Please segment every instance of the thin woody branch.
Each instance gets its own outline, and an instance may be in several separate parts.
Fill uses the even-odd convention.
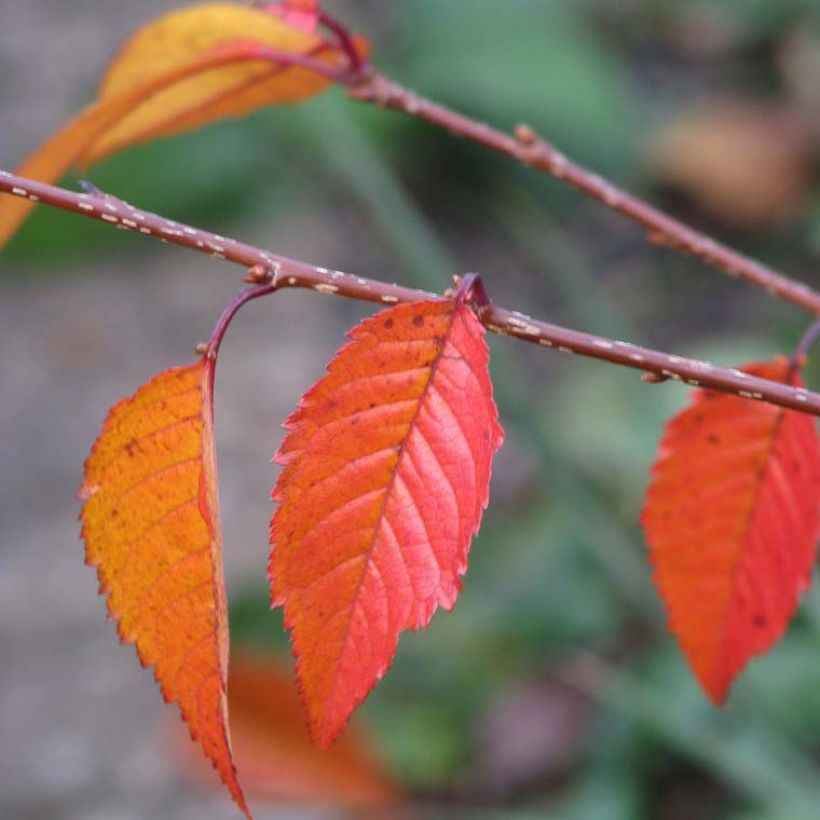
[[[434,294],[307,264],[145,211],[107,194],[79,193],[26,179],[0,169],[0,194],[8,194],[55,207],[242,266],[251,273],[245,280],[271,291],[287,287],[309,288],[318,292],[377,303],[390,304],[442,297]],[[479,281],[471,280],[471,292],[479,317],[489,331],[568,353],[574,353],[643,371],[663,380],[672,379],[820,416],[820,395],[803,389],[750,376],[737,370],[717,367],[710,363],[664,353],[625,342],[580,332],[537,320],[521,313],[496,306],[487,298]]]
[[[442,128],[454,135],[468,139],[550,175],[623,215],[647,229],[650,242],[693,256],[727,274],[762,288],[772,295],[793,303],[816,315],[820,315],[820,294],[805,284],[787,277],[771,268],[728,247],[680,222],[577,164],[525,125],[517,126],[514,135],[509,135],[415,94],[376,71],[364,75],[350,87],[349,94],[352,98],[402,112]]]

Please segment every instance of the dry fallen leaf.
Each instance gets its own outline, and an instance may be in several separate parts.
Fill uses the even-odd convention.
[[[750,101],[725,99],[712,101],[682,114],[657,133],[650,142],[648,157],[650,169],[658,180],[682,192],[710,217],[734,228],[754,230],[784,221],[799,212],[805,201],[810,180],[810,139],[805,124],[789,109]]]
[[[241,650],[233,652],[229,672],[229,695],[230,721],[235,760],[245,791],[257,799],[367,808],[381,807],[400,801],[400,790],[381,763],[369,737],[360,727],[352,727],[330,750],[320,751],[311,741],[306,728],[290,664],[271,656]],[[191,754],[191,745],[176,731],[174,748],[183,771],[198,782],[208,782],[201,757]]]

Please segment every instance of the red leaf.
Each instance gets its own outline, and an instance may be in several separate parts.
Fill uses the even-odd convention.
[[[274,604],[284,605],[286,625],[291,629],[300,685],[313,738],[322,747],[328,746],[342,729],[349,716],[391,664],[400,631],[427,626],[438,606],[451,610],[461,588],[459,577],[466,571],[469,546],[487,502],[492,456],[504,440],[492,394],[484,329],[468,306],[460,301],[431,301],[399,306],[364,321],[350,333],[351,340],[329,365],[328,374],[308,392],[285,426],[290,431],[275,459],[285,466],[272,496],[281,503],[272,520],[270,571]]]
[[[818,496],[820,492],[820,456],[814,418],[802,413],[712,391],[696,391],[692,405],[673,419],[666,428],[642,515],[659,589],[668,609],[670,623],[697,678],[714,702],[723,703],[733,681],[751,657],[767,651],[782,635],[797,606],[799,595],[807,588],[815,556],[818,527]],[[775,363],[751,365],[743,369],[747,374],[787,382],[789,363],[780,357]]]
[[[213,361],[205,359],[186,367],[166,370],[112,409],[85,465],[85,480],[79,494],[85,501],[81,515],[87,563],[97,568],[101,592],[107,595],[108,610],[124,643],[134,643],[141,663],[153,668],[165,700],[178,705],[194,739],[200,743],[243,813],[250,817],[233,765],[227,722],[226,685],[228,650],[228,628],[222,563],[212,419]]]

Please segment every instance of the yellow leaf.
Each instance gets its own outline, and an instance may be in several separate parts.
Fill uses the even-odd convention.
[[[197,6],[168,14],[144,27],[129,41],[110,67],[100,89],[100,99],[106,100],[119,96],[137,85],[178,69],[193,59],[217,49],[243,44],[250,50],[259,46],[272,48],[284,53],[317,57],[342,66],[344,59],[319,36],[288,25],[280,18],[262,10],[226,3],[216,3]],[[160,136],[169,136],[226,117],[239,117],[267,104],[292,102],[308,98],[323,90],[330,82],[326,77],[303,68],[282,66],[263,59],[236,63],[170,84],[138,107],[92,145],[80,160],[85,164],[91,164],[130,145]]]
[[[344,68],[347,59],[334,44],[315,34],[293,26],[266,10],[228,3],[209,3],[170,13],[141,28],[116,57],[104,77],[98,100],[36,150],[15,172],[39,182],[55,182],[73,165],[87,166],[134,144],[191,130],[221,118],[242,116],[265,105],[297,102],[321,92],[331,81],[327,76],[307,68],[277,63],[269,51],[327,63],[331,67]],[[0,199],[0,249],[7,242],[34,206],[28,199]],[[356,40],[362,55],[368,50],[365,41]]]

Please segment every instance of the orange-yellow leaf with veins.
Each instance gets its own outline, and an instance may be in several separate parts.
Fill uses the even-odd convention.
[[[139,30],[113,62],[100,88],[100,100],[111,99],[148,80],[175,70],[208,52],[243,43],[250,54],[257,47],[267,47],[283,53],[316,57],[338,67],[344,64],[343,56],[319,36],[288,24],[278,16],[256,9],[229,3],[212,3],[172,12]],[[283,104],[306,99],[325,89],[330,81],[320,74],[301,67],[285,66],[265,60],[243,60],[172,84],[146,101],[94,143],[80,161],[89,164],[135,143],[192,129],[221,118],[243,116],[260,107],[275,103]]]
[[[124,643],[134,643],[142,665],[152,667],[165,699],[178,705],[194,739],[200,743],[240,808],[250,817],[233,765],[227,722],[226,683],[228,652],[227,612],[222,565],[212,418],[213,360],[205,359],[189,366],[166,370],[112,409],[85,465],[85,479],[79,494],[85,501],[81,515],[87,563],[97,568],[101,592],[107,595],[108,608]]]
[[[331,80],[309,69],[272,62],[270,53],[260,57],[260,48],[295,56],[307,56],[342,68],[346,59],[334,44],[265,10],[229,3],[209,3],[170,13],[141,28],[112,62],[101,86],[99,99],[38,148],[16,171],[21,176],[43,182],[54,182],[74,165],[87,166],[134,144],[187,131],[226,117],[241,117],[262,106],[300,101],[323,91]],[[0,248],[10,238],[34,206],[28,199],[0,199]],[[363,54],[368,50],[364,41],[357,41]]]

